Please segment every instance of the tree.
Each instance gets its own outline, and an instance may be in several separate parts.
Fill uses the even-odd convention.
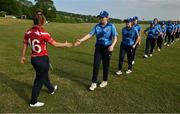
[[[29,18],[32,18],[33,16],[33,3],[27,0],[15,0],[18,1],[20,3],[21,15],[26,15],[28,19]]]
[[[20,5],[16,0],[0,0],[0,11],[4,11],[7,12],[8,15],[17,15],[17,16],[21,14],[21,9],[19,9]]]
[[[40,9],[42,9],[44,14],[46,17],[47,18],[49,19],[56,18],[56,9],[54,5],[54,2],[51,0],[35,0],[36,4],[35,5],[35,10]]]

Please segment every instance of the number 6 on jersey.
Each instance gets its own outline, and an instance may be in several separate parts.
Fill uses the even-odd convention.
[[[30,46],[34,52],[39,53],[42,51],[40,44],[39,46],[40,41],[38,39],[34,39],[31,43],[31,39],[29,38],[28,42]]]

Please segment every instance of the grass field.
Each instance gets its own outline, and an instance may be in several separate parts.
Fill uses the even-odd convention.
[[[144,45],[145,38],[143,34],[143,45],[137,50],[136,63],[133,69],[133,73],[129,75],[117,76],[113,74],[117,70],[119,50],[119,46],[121,39],[121,29],[124,25],[115,25],[118,29],[119,35],[118,42],[112,57],[110,71],[109,82],[107,87],[102,89],[99,88],[93,92],[88,91],[88,88],[91,83],[93,58],[95,38],[92,39],[78,47],[75,47],[67,49],[56,49],[49,45],[48,47],[50,60],[54,68],[54,70],[50,72],[50,77],[53,83],[54,84],[58,84],[59,88],[55,95],[49,95],[47,89],[43,88],[40,94],[39,100],[45,102],[45,106],[40,108],[29,108],[29,102],[31,95],[31,91],[35,73],[30,63],[30,50],[28,51],[27,64],[23,65],[20,64],[20,57],[24,32],[32,25],[31,21],[27,21],[4,19],[0,18],[0,23],[0,112],[31,112],[47,112],[103,112],[180,112],[180,41],[169,47],[164,47],[160,53],[155,52],[154,57],[147,59],[143,59]],[[73,42],[77,39],[88,33],[95,24],[69,24],[51,23],[45,26],[45,27],[52,35],[55,40],[63,42],[67,40]],[[99,81],[102,81],[102,67],[99,73]],[[127,63],[125,63],[124,70],[127,70]],[[147,25],[143,25],[144,28]]]

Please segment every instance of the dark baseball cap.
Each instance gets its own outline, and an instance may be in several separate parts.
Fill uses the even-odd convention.
[[[99,15],[96,17],[104,18],[109,16],[109,13],[106,11],[101,11]]]
[[[126,21],[124,22],[128,23],[133,22],[133,19],[132,18],[128,18],[124,20]]]

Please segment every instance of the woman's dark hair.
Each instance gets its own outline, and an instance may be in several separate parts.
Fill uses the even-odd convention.
[[[43,11],[40,9],[39,8],[36,12],[36,13],[33,20],[35,26],[36,25],[40,25],[40,26],[44,24],[46,20],[45,16],[43,15]]]

